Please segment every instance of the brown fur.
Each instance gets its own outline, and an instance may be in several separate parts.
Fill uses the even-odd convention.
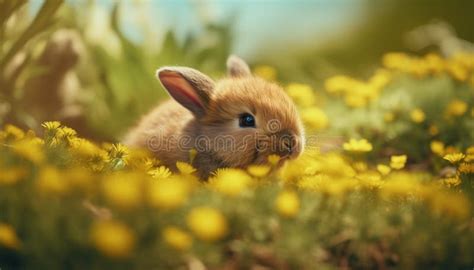
[[[244,168],[251,164],[262,164],[266,162],[269,154],[277,153],[285,159],[297,157],[301,152],[304,144],[303,138],[304,134],[302,125],[293,102],[279,86],[249,74],[248,66],[241,60],[230,56],[228,63],[230,77],[214,82],[202,73],[191,69],[175,68],[163,68],[158,71],[158,76],[171,96],[175,98],[165,102],[155,108],[141,120],[137,127],[131,130],[124,141],[127,145],[152,149],[156,156],[165,165],[175,170],[176,161],[184,161],[189,162],[189,149],[195,148],[196,138],[204,135],[213,143],[223,136],[235,142],[235,149],[225,148],[215,144],[209,145],[209,149],[199,150],[193,162],[201,177],[206,178],[216,169],[224,167],[233,167]],[[241,113],[251,113],[256,118],[256,128],[239,127],[238,120]],[[167,149],[154,147],[172,136],[179,138],[188,137],[193,139],[179,147],[174,139],[167,143]],[[195,90],[196,95],[192,94],[191,99],[197,98],[198,102],[186,102],[190,95],[182,95],[182,88]],[[175,79],[177,74],[181,76],[186,80]],[[176,87],[180,89],[178,94],[173,92]],[[278,129],[268,123],[277,123]],[[160,134],[160,138],[150,139]],[[265,144],[269,145],[266,149],[262,148]],[[290,140],[282,140],[283,136]],[[271,146],[277,147],[271,150]]]

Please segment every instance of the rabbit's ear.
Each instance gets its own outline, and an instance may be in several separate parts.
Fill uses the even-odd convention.
[[[243,77],[250,76],[251,72],[249,67],[245,61],[238,57],[234,55],[232,55],[228,57],[227,62],[227,67],[228,75],[232,77]]]
[[[201,117],[205,115],[206,110],[210,97],[210,96],[215,84],[213,80],[204,74],[191,68],[183,67],[163,67],[158,70],[156,74],[157,77],[170,95],[173,98],[182,105],[189,110],[197,117]]]

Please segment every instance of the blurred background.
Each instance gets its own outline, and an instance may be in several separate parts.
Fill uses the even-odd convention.
[[[155,69],[163,65],[177,65],[190,66],[217,77],[225,75],[225,60],[229,54],[234,53],[247,60],[257,74],[277,81],[285,86],[291,83],[302,83],[311,87],[318,98],[316,102],[329,116],[326,134],[351,135],[358,129],[340,129],[347,115],[352,113],[351,109],[334,111],[334,106],[324,90],[324,81],[331,76],[342,74],[365,79],[380,67],[382,55],[391,51],[401,51],[419,55],[433,52],[447,58],[460,51],[472,51],[474,38],[474,2],[465,0],[444,1],[440,0],[330,0],[219,1],[163,0],[152,1],[72,0],[20,0],[16,1],[0,0],[0,124],[10,123],[35,130],[46,120],[58,120],[78,131],[81,136],[97,140],[118,140],[137,119],[166,96],[154,76]]]

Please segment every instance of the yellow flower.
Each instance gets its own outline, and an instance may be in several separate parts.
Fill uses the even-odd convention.
[[[58,121],[52,121],[48,122],[45,122],[40,125],[48,131],[50,131],[57,130],[61,125],[62,124]]]
[[[391,156],[391,160],[390,165],[391,168],[399,170],[400,169],[404,168],[407,160],[407,156],[405,155],[400,155],[398,156]]]
[[[266,176],[270,173],[271,169],[271,167],[266,165],[251,165],[249,166],[248,166],[247,170],[252,176],[261,178],[262,177]]]
[[[343,149],[350,152],[369,152],[373,150],[372,144],[371,144],[365,139],[355,140],[357,139],[350,139],[350,141],[343,144]]]
[[[342,93],[347,91],[353,88],[356,84],[361,83],[354,79],[346,76],[340,75],[336,76],[334,76],[330,78],[328,78],[325,82],[325,88],[327,92],[332,93]]]
[[[291,97],[296,104],[302,107],[309,107],[315,104],[316,102],[316,97],[314,91],[310,85],[297,83],[292,83],[287,86],[286,90],[287,94]]]
[[[449,62],[446,66],[446,68],[449,74],[455,79],[461,81],[465,81],[468,79],[469,73],[467,69],[461,65],[457,63],[453,62]]]
[[[276,80],[277,76],[277,72],[275,68],[271,66],[267,65],[260,65],[256,67],[255,67],[253,72],[256,76],[272,81]]]
[[[179,170],[181,174],[188,175],[194,173],[196,170],[193,166],[188,163],[179,161],[177,161],[176,164],[177,169]]]
[[[178,250],[186,250],[190,248],[192,244],[192,238],[188,233],[184,231],[179,228],[173,226],[169,226],[164,228],[162,232],[162,236],[165,242],[172,247]]]
[[[450,116],[460,116],[464,115],[467,110],[467,103],[461,100],[452,100],[448,105],[446,109],[446,114]]]
[[[443,180],[444,184],[448,186],[449,187],[455,187],[461,184],[461,179],[459,177],[455,176],[456,177],[444,178]]]
[[[273,154],[271,155],[269,155],[267,159],[268,159],[269,164],[272,166],[276,166],[279,162],[281,158],[279,155]]]
[[[309,129],[317,130],[321,130],[327,128],[329,124],[329,120],[325,112],[322,110],[316,107],[310,107],[301,110],[300,115],[302,120]]]
[[[163,179],[167,178],[171,176],[171,172],[168,168],[164,166],[161,166],[157,168],[149,171],[148,174],[152,176],[152,178],[157,179]]]
[[[118,144],[114,144],[110,146],[109,150],[109,154],[112,159],[121,159],[125,164],[129,164],[130,151],[129,150],[127,147],[119,143]]]
[[[391,171],[391,168],[389,166],[382,164],[378,164],[377,166],[377,170],[380,174],[386,176],[384,175],[388,175]]]
[[[60,195],[65,193],[69,190],[69,186],[66,178],[61,174],[59,170],[53,167],[49,166],[41,169],[37,181],[37,186],[40,191],[46,193],[56,194]]]
[[[37,140],[29,139],[23,139],[25,140],[20,140],[13,143],[12,146],[13,151],[20,156],[34,163],[38,164],[43,162],[45,158],[42,148],[41,142]]]
[[[418,123],[420,123],[424,121],[426,117],[424,112],[421,109],[417,108],[410,112],[410,116],[413,122]]]
[[[155,179],[151,180],[148,189],[148,200],[151,205],[158,208],[167,210],[168,209],[173,209],[179,207],[185,203],[186,203],[190,191],[190,187],[189,183],[182,179],[177,177],[171,177],[164,179]]]
[[[187,225],[196,236],[197,237],[202,240],[211,242],[219,240],[223,238],[227,234],[228,230],[228,226],[227,221],[221,212],[211,207],[202,206],[194,208],[189,212],[186,218]]]
[[[445,146],[443,142],[439,141],[432,141],[430,144],[430,148],[432,152],[440,156],[442,156],[444,152],[444,148]]]
[[[107,256],[112,257],[128,257],[133,250],[135,245],[135,237],[134,232],[125,225],[117,221],[108,221],[100,220],[102,221],[97,221],[93,224],[90,232],[90,236],[93,244],[99,251]]]
[[[21,244],[21,242],[18,237],[13,227],[9,225],[4,223],[0,223],[0,246],[3,246],[10,249],[14,249],[16,250],[20,248]]]
[[[25,168],[21,167],[11,167],[9,168],[0,168],[1,171],[0,176],[0,185],[3,184],[7,185],[14,184],[23,179],[28,175],[28,171]]]
[[[234,169],[222,169],[217,171],[216,176],[211,179],[210,183],[217,191],[229,196],[236,196],[242,193],[246,189],[247,189],[251,182],[251,177],[242,170]]]
[[[24,131],[17,127],[13,125],[9,124],[7,124],[4,129],[6,134],[7,138],[11,138],[14,140],[19,140],[23,138],[24,138],[25,134]]]
[[[474,174],[474,163],[463,163],[459,165],[458,170],[460,173],[465,174]]]
[[[282,191],[277,197],[275,201],[275,207],[277,211],[281,216],[291,218],[291,217],[295,217],[299,212],[300,206],[300,201],[298,196],[296,192],[292,191]]]
[[[443,158],[453,164],[457,163],[462,160],[464,159],[465,155],[462,153],[452,153],[444,156]]]
[[[137,174],[121,172],[108,175],[103,181],[102,185],[102,189],[105,197],[111,203],[120,207],[127,208],[134,207],[138,205],[141,201],[142,195],[142,190],[141,179]]]

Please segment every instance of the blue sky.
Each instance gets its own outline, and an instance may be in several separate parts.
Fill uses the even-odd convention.
[[[122,11],[123,19],[122,28],[130,38],[137,40],[141,38],[140,33],[131,22],[137,19],[137,15],[127,11],[132,9],[131,2],[142,2],[146,7],[145,14],[141,13],[138,16],[148,16],[147,21],[151,28],[157,31],[158,37],[168,29],[173,29],[181,39],[188,33],[198,33],[202,28],[202,21],[223,22],[235,16],[235,37],[234,52],[244,56],[250,56],[277,43],[281,46],[288,46],[309,45],[303,43],[308,40],[324,41],[352,25],[360,15],[360,6],[361,0],[229,0],[203,0],[199,1],[191,0],[150,0],[146,1],[128,0],[122,0],[123,7]],[[96,0],[97,4],[104,9],[110,9],[114,2],[113,0]],[[43,0],[32,0],[33,10],[39,7]],[[83,4],[85,0],[68,0],[66,1],[77,5]]]

